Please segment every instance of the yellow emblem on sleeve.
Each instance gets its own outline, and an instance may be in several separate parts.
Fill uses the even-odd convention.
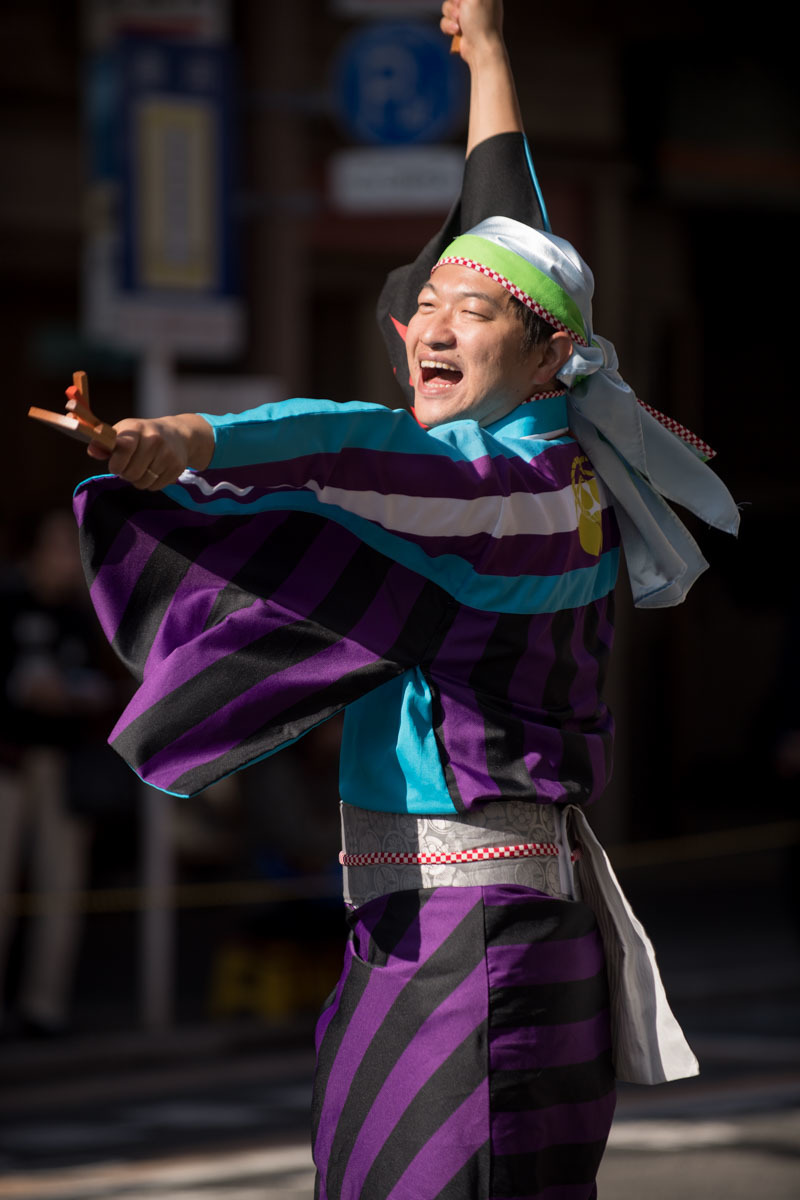
[[[602,507],[597,480],[587,456],[581,455],[574,458],[571,469],[571,479],[578,521],[578,530],[581,547],[587,553],[598,557],[602,548]]]

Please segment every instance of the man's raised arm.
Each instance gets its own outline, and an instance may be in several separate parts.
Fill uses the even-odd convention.
[[[440,26],[444,33],[460,38],[459,54],[469,67],[471,79],[468,136],[466,151],[467,157],[477,144],[496,134],[522,132],[523,127],[516,90],[502,31],[503,17],[503,0],[448,0],[443,5]]]

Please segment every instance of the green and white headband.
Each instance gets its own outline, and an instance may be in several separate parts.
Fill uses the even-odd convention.
[[[580,264],[581,283],[586,282],[593,287],[591,272],[568,243],[551,235],[541,234],[542,243],[536,246],[538,264],[532,254],[534,239],[529,237],[540,232],[521,226],[529,236],[524,244],[506,230],[495,233],[495,226],[515,224],[505,219],[496,218],[484,222],[474,230],[455,239],[437,262],[436,267],[450,264],[468,267],[481,273],[495,281],[557,330],[567,332],[580,346],[589,347],[587,323],[579,305],[564,286],[564,261],[569,262],[564,249],[568,247]],[[569,281],[574,292],[579,284],[576,271]],[[591,289],[587,298],[590,313]]]

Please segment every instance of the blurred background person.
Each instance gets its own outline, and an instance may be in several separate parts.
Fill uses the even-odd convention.
[[[0,591],[0,639],[3,686],[0,698],[0,998],[5,1002],[7,964],[14,919],[13,893],[24,879],[34,897],[34,916],[26,927],[22,972],[16,1004],[22,1034],[51,1036],[65,1030],[80,927],[78,890],[86,883],[90,826],[70,810],[71,759],[91,738],[91,718],[108,709],[112,688],[97,664],[93,620],[87,608],[74,521],[68,512],[54,509],[41,518],[17,573],[9,572]]]

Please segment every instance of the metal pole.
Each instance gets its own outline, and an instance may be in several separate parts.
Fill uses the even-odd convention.
[[[140,829],[141,881],[144,897],[139,930],[139,998],[141,1026],[146,1029],[157,1030],[168,1028],[172,1022],[174,1002],[174,970],[175,914],[171,902],[175,873],[171,839],[173,797],[142,784],[140,790]],[[159,349],[149,349],[143,353],[139,368],[137,408],[141,417],[152,417],[170,413],[172,401],[172,363],[168,353]]]

